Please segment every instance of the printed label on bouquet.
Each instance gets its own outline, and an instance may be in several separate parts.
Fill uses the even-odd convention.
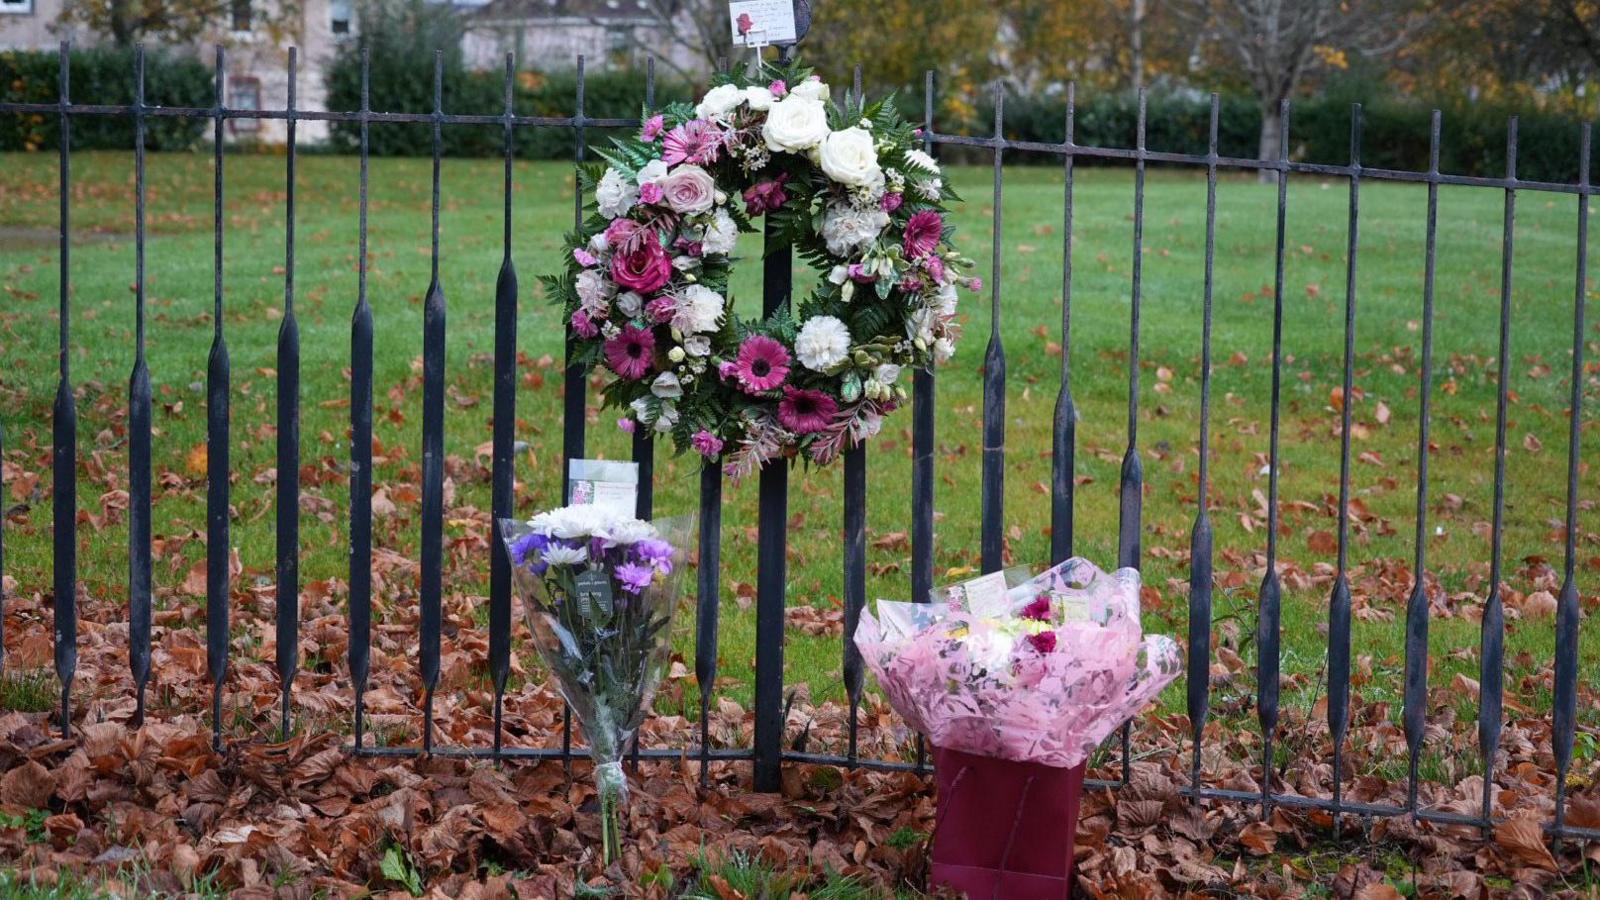
[[[1077,593],[1055,593],[1052,597],[1052,606],[1061,611],[1061,619],[1063,623],[1091,623],[1105,625],[1110,618],[1104,599]]]
[[[637,513],[638,465],[632,462],[574,459],[569,464],[569,505],[595,505],[610,514],[631,517]]]
[[[946,600],[952,608],[963,609],[978,618],[999,618],[1008,616],[1010,609],[1007,593],[1007,582],[1003,571],[998,571],[945,588]]]
[[[612,591],[609,577],[602,571],[591,569],[578,574],[574,580],[574,587],[580,603],[585,610],[597,608],[609,615],[612,607]]]
[[[729,5],[732,40],[736,46],[756,47],[774,44],[793,43],[797,40],[795,12],[792,0],[733,0]]]

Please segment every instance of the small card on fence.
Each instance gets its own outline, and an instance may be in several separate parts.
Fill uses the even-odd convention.
[[[797,39],[796,19],[793,0],[733,0],[729,4],[731,35],[735,46],[756,47],[774,44],[794,43]]]
[[[638,478],[638,465],[630,462],[581,459],[573,459],[569,465],[569,505],[594,505],[616,515],[634,516],[637,508]]]

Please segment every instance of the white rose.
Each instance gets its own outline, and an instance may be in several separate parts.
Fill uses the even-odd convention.
[[[744,99],[744,92],[733,84],[724,84],[710,90],[695,108],[696,116],[701,119],[711,119],[723,117]]]
[[[830,204],[825,214],[822,233],[830,254],[842,257],[850,256],[852,252],[870,245],[890,222],[890,216],[879,207],[863,208],[841,203]]]
[[[649,161],[639,172],[637,178],[637,184],[642,185],[656,182],[665,177],[668,171],[668,165],[660,159]]]
[[[768,87],[761,86],[750,86],[744,90],[744,100],[754,111],[767,111],[772,105],[776,99]]]
[[[802,152],[817,146],[827,135],[829,131],[825,106],[820,100],[792,94],[783,100],[774,103],[768,113],[762,128],[762,134],[770,151]]]
[[[595,197],[599,212],[608,219],[614,219],[624,214],[633,207],[638,198],[638,189],[620,172],[613,168],[608,167],[595,189]]]
[[[738,236],[738,226],[729,214],[721,209],[716,209],[712,220],[705,228],[702,240],[702,253],[707,254],[728,255],[734,250]]]
[[[819,161],[823,172],[836,182],[853,187],[883,185],[884,178],[870,132],[857,127],[831,132],[823,141],[819,149]]]
[[[694,284],[685,288],[679,297],[671,324],[673,328],[687,334],[714,332],[719,327],[724,315],[725,301],[722,295],[704,285]]]
[[[637,292],[629,291],[617,296],[616,301],[617,308],[626,316],[631,318],[639,316],[643,306],[643,298]]]
[[[663,372],[651,383],[651,392],[657,397],[664,399],[674,399],[682,396],[683,392],[678,377],[670,372]]]
[[[795,354],[802,364],[813,371],[824,372],[845,361],[849,353],[851,336],[843,322],[833,316],[817,316],[806,321],[797,334],[795,345]]]
[[[830,87],[818,77],[814,76],[789,89],[789,96],[824,101],[830,98]]]

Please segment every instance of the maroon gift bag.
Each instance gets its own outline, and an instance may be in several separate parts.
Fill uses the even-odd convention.
[[[936,747],[934,759],[937,782],[937,818],[933,841],[931,875],[932,885],[950,888],[976,900],[1067,900],[1071,897],[1073,850],[1085,770],[1084,764],[1069,769],[985,757]]]

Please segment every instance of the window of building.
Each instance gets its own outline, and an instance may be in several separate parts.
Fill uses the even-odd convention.
[[[330,26],[332,33],[339,35],[351,34],[352,5],[351,0],[330,0],[329,6]]]
[[[617,54],[625,54],[631,49],[630,32],[628,27],[611,26],[606,29],[606,35],[609,53]]]
[[[231,16],[231,29],[235,32],[250,32],[253,24],[253,13],[251,0],[231,0],[230,8]]]
[[[235,76],[228,79],[228,108],[240,110],[259,110],[261,106],[261,81],[253,76]],[[227,120],[233,132],[237,134],[250,134],[260,130],[262,120],[251,118],[231,118]]]
[[[0,15],[31,15],[34,11],[34,5],[33,0],[0,0]]]

